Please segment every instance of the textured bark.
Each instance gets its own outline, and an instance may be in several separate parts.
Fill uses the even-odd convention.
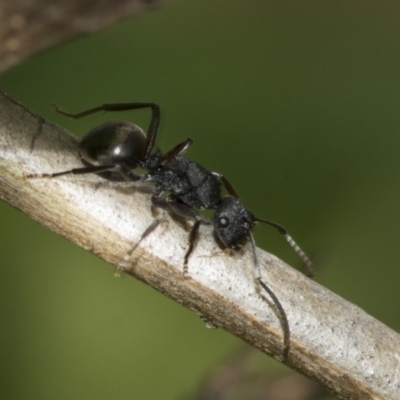
[[[222,253],[216,245],[209,226],[201,226],[200,239],[189,262],[189,278],[184,278],[182,274],[184,254],[187,248],[187,232],[166,214],[164,223],[144,240],[128,261],[127,253],[153,219],[150,209],[150,188],[143,185],[109,182],[94,175],[61,177],[56,179],[26,179],[27,174],[60,171],[81,165],[77,152],[77,139],[66,131],[37,116],[5,95],[0,95],[0,197],[42,224],[120,268],[201,315],[212,325],[221,327],[274,357],[280,359],[282,352],[282,328],[271,302],[263,298],[254,281],[252,256],[249,247],[235,257]],[[291,345],[287,365],[321,383],[341,397],[348,399],[398,399],[400,391],[400,335],[373,318],[358,307],[344,300],[285,264],[274,256],[258,249],[263,279],[269,284],[282,304],[289,321],[291,332]]]

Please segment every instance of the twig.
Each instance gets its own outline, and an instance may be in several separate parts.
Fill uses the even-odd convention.
[[[28,180],[24,178],[27,174],[59,171],[81,165],[76,150],[77,140],[71,134],[34,114],[2,93],[0,99],[0,197],[42,224],[101,257],[108,262],[118,266],[152,220],[149,196],[141,185],[112,183],[93,175],[86,176]],[[287,365],[316,380],[344,399],[398,399],[400,391],[400,335],[373,318],[356,306],[335,295],[268,253],[258,249],[263,278],[275,292],[287,315],[291,331],[291,344]],[[261,297],[253,278],[251,251],[247,248],[242,254],[231,256],[221,253],[211,234],[211,227],[201,226],[200,239],[189,262],[189,279],[182,276],[183,259],[187,246],[187,232],[166,215],[165,222],[143,241],[126,267],[125,272],[141,280],[199,314],[213,325],[223,328],[276,358],[280,358],[282,349],[282,330],[273,306]]]
[[[262,364],[262,355],[253,348],[247,345],[242,345],[233,353],[228,356],[227,359],[213,367],[204,378],[200,385],[196,394],[187,398],[193,400],[225,400],[232,399],[232,393],[236,394],[235,398],[258,400],[322,400],[326,397],[331,397],[326,390],[316,383],[296,373],[292,372],[290,374],[278,375],[274,372],[261,368]]]
[[[15,0],[0,2],[0,61],[0,73],[19,64],[29,57],[89,33],[101,30],[119,20],[135,15],[144,10],[156,7],[162,0],[67,0],[59,0],[50,2],[46,0]]]

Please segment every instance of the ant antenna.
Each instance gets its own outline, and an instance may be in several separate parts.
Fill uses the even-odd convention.
[[[290,330],[288,320],[285,312],[280,302],[277,297],[274,293],[262,280],[259,262],[257,254],[256,245],[254,237],[251,231],[249,235],[253,254],[254,264],[254,274],[256,279],[260,285],[268,294],[272,300],[278,312],[279,317],[281,324],[283,332],[283,349],[282,360],[285,361],[288,356],[290,341]]]
[[[273,222],[261,219],[255,217],[255,221],[261,222],[269,225],[277,229],[279,233],[283,235],[289,244],[299,256],[306,266],[308,270],[307,276],[311,278],[315,276],[315,268],[313,263],[306,254],[295,241],[288,233],[285,228]]]

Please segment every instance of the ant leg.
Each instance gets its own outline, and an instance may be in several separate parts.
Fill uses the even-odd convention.
[[[167,197],[168,206],[173,213],[181,217],[187,218],[191,218],[195,220],[191,230],[190,230],[188,238],[189,246],[185,254],[183,265],[183,275],[187,276],[189,269],[188,264],[190,255],[192,254],[194,247],[199,236],[199,231],[200,225],[202,222],[201,214],[200,216],[195,209],[183,203],[180,203],[170,197]]]
[[[230,195],[234,197],[239,198],[239,196],[237,192],[233,186],[230,182],[225,176],[221,174],[216,172],[212,172],[213,175],[218,178],[219,181],[222,182],[223,185]]]
[[[189,246],[187,251],[185,254],[184,258],[184,262],[183,275],[187,277],[188,271],[188,261],[190,256],[193,251],[196,242],[198,237],[198,233],[201,221],[201,219],[196,219],[196,220],[192,227],[191,231],[190,231],[188,240],[189,242]]]
[[[125,256],[122,261],[122,265],[125,265],[133,253],[143,240],[153,232],[157,227],[160,223],[162,219],[161,218],[157,218],[147,227],[135,245],[129,250]]]
[[[286,361],[288,356],[290,345],[290,331],[288,319],[283,307],[279,300],[273,291],[263,282],[260,269],[255,241],[251,232],[250,234],[250,238],[253,255],[254,265],[254,272],[255,278],[259,284],[268,294],[272,300],[278,312],[279,318],[283,332],[283,344],[282,361]]]
[[[154,219],[152,223],[148,226],[142,234],[137,242],[127,253],[120,264],[124,265],[127,263],[130,257],[143,240],[151,234],[158,226],[162,221],[163,217]],[[166,201],[162,198],[160,194],[152,196],[152,202],[151,211],[154,218],[155,212],[154,207],[165,208]]]
[[[162,158],[162,162],[164,165],[170,162],[177,156],[181,155],[186,152],[189,147],[193,144],[193,140],[189,138],[187,140],[179,144],[166,153]]]
[[[191,207],[183,203],[177,202],[172,196],[164,197],[156,195],[152,197],[152,201],[155,206],[168,209],[175,215],[180,217],[194,219],[195,221],[189,233],[188,239],[189,245],[188,249],[185,254],[184,259],[183,275],[187,277],[188,271],[188,261],[193,251],[198,237],[198,233],[200,225],[203,221],[203,218]]]
[[[124,179],[126,181],[130,182],[139,180],[142,177],[129,169],[122,168],[118,165],[102,166],[94,166],[90,165],[90,166],[79,168],[75,168],[70,170],[54,173],[29,174],[24,177],[29,179],[44,178],[52,178],[71,174],[75,175],[79,175],[95,173],[99,174],[105,172],[116,172],[120,174]]]
[[[126,111],[138,109],[151,108],[152,112],[151,122],[148,129],[146,143],[142,156],[142,161],[147,161],[153,149],[157,139],[160,121],[160,106],[154,103],[141,103],[112,103],[106,104],[75,114],[65,112],[61,110],[54,104],[55,110],[59,113],[65,116],[76,119],[82,118],[95,113],[103,111],[104,112],[110,111],[111,112]]]
[[[116,170],[115,166],[111,166],[91,166],[80,168],[75,168],[70,170],[54,173],[29,174],[25,176],[25,177],[29,179],[44,178],[50,178],[59,177],[59,176],[72,174],[77,175],[85,174],[98,173]]]
[[[194,249],[198,236],[199,228],[202,221],[202,217],[191,207],[185,204],[177,202],[170,198],[166,198],[170,209],[174,214],[186,218],[191,218],[195,220],[195,221],[189,233],[188,240],[189,246],[185,254],[184,259],[183,275],[187,277],[188,271],[188,261]]]

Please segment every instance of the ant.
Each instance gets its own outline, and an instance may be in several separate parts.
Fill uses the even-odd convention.
[[[183,274],[187,275],[189,258],[193,251],[198,236],[199,228],[202,223],[211,223],[199,214],[196,209],[214,211],[212,222],[215,239],[221,247],[239,251],[249,240],[253,254],[255,279],[271,298],[278,312],[284,334],[283,345],[283,360],[288,356],[290,340],[290,331],[287,316],[278,298],[262,279],[255,241],[252,231],[255,224],[259,222],[270,225],[283,235],[308,268],[310,278],[315,273],[312,262],[282,226],[272,222],[255,217],[244,205],[233,186],[224,175],[207,170],[199,164],[183,156],[194,141],[188,139],[180,143],[164,154],[157,150],[152,152],[157,141],[160,122],[160,107],[154,103],[134,103],[105,104],[74,115],[60,110],[55,106],[57,112],[68,117],[78,119],[99,112],[115,112],[150,108],[152,112],[151,119],[147,134],[138,126],[129,122],[108,122],[94,128],[83,137],[79,144],[79,153],[84,167],[48,174],[29,174],[27,178],[52,178],[70,174],[85,174],[96,173],[110,180],[151,182],[155,184],[151,199],[153,207],[166,209],[173,215],[194,221],[188,236],[189,245],[184,257]],[[156,219],[143,233],[137,244],[130,250],[129,255],[134,251],[138,244],[158,226],[160,220]],[[142,175],[134,171],[138,168],[148,171]],[[222,187],[229,193],[222,197]]]

